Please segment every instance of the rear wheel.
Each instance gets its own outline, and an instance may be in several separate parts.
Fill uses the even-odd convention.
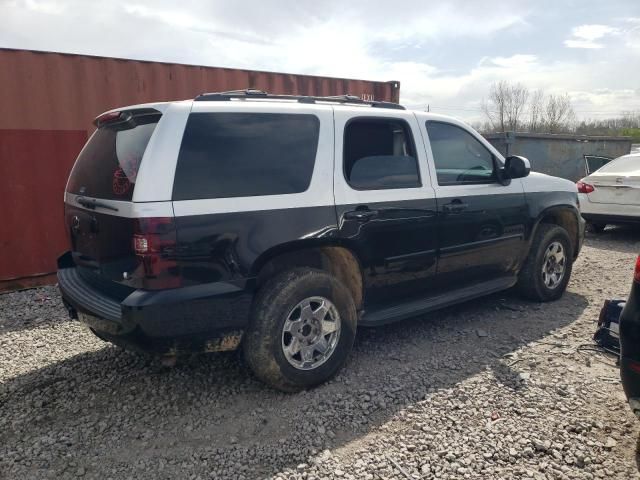
[[[253,305],[251,323],[243,344],[244,357],[255,375],[269,385],[284,391],[296,391],[322,383],[333,376],[345,362],[354,342],[357,320],[355,305],[349,291],[338,279],[323,271],[310,269],[292,269],[270,280],[259,292]]]
[[[599,234],[603,232],[606,226],[606,224],[598,223],[590,223],[589,226],[589,231],[593,232],[594,233]]]
[[[573,255],[572,244],[568,234],[565,229],[557,225],[549,224],[540,224],[535,234],[528,257],[519,275],[517,286],[522,295],[531,300],[546,302],[560,298],[566,289],[572,270]]]

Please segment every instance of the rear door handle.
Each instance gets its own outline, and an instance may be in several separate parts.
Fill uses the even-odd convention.
[[[378,215],[378,210],[371,210],[365,209],[367,210],[361,210],[349,211],[344,213],[344,219],[355,220],[362,222],[366,222],[374,218]]]
[[[452,201],[451,203],[443,205],[443,212],[448,213],[459,213],[467,209],[469,204],[463,203],[460,201]]]

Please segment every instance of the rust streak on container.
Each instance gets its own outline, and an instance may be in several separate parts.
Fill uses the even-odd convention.
[[[194,98],[199,93],[253,87],[279,94],[326,95],[350,94],[385,101],[399,101],[399,82],[380,82],[212,67],[199,66],[22,50],[0,49],[0,99],[4,114],[0,119],[0,129],[51,129],[70,130],[87,129],[94,117],[105,110],[128,104]]]

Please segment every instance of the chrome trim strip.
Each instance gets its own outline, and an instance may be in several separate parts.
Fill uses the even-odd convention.
[[[142,202],[138,203],[134,202],[109,200],[105,199],[97,199],[100,203],[112,206],[113,208],[117,208],[117,211],[106,208],[89,208],[77,202],[77,198],[82,197],[93,200],[92,197],[78,195],[65,192],[65,203],[70,205],[87,211],[121,217],[130,218],[163,217],[173,217],[174,215],[172,203],[170,201],[162,202]]]

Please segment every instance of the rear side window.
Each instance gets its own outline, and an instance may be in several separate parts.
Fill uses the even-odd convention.
[[[98,198],[127,201],[131,201],[138,171],[144,153],[161,115],[155,112],[138,115],[126,115],[126,121],[117,121],[100,126],[92,136],[79,155],[70,175],[67,191],[75,194]]]
[[[477,139],[464,129],[452,124],[434,121],[427,121],[426,125],[437,174],[438,185],[454,185],[492,183],[496,181],[494,171],[494,158],[492,153]]]
[[[173,192],[173,200],[240,197],[298,193],[307,190],[310,184],[318,145],[319,131],[319,119],[313,115],[300,114],[245,113],[192,113],[188,119],[178,159]]]
[[[421,187],[413,139],[408,126],[403,120],[358,118],[349,122],[345,129],[344,140],[344,176],[351,187],[357,190],[368,190]]]

